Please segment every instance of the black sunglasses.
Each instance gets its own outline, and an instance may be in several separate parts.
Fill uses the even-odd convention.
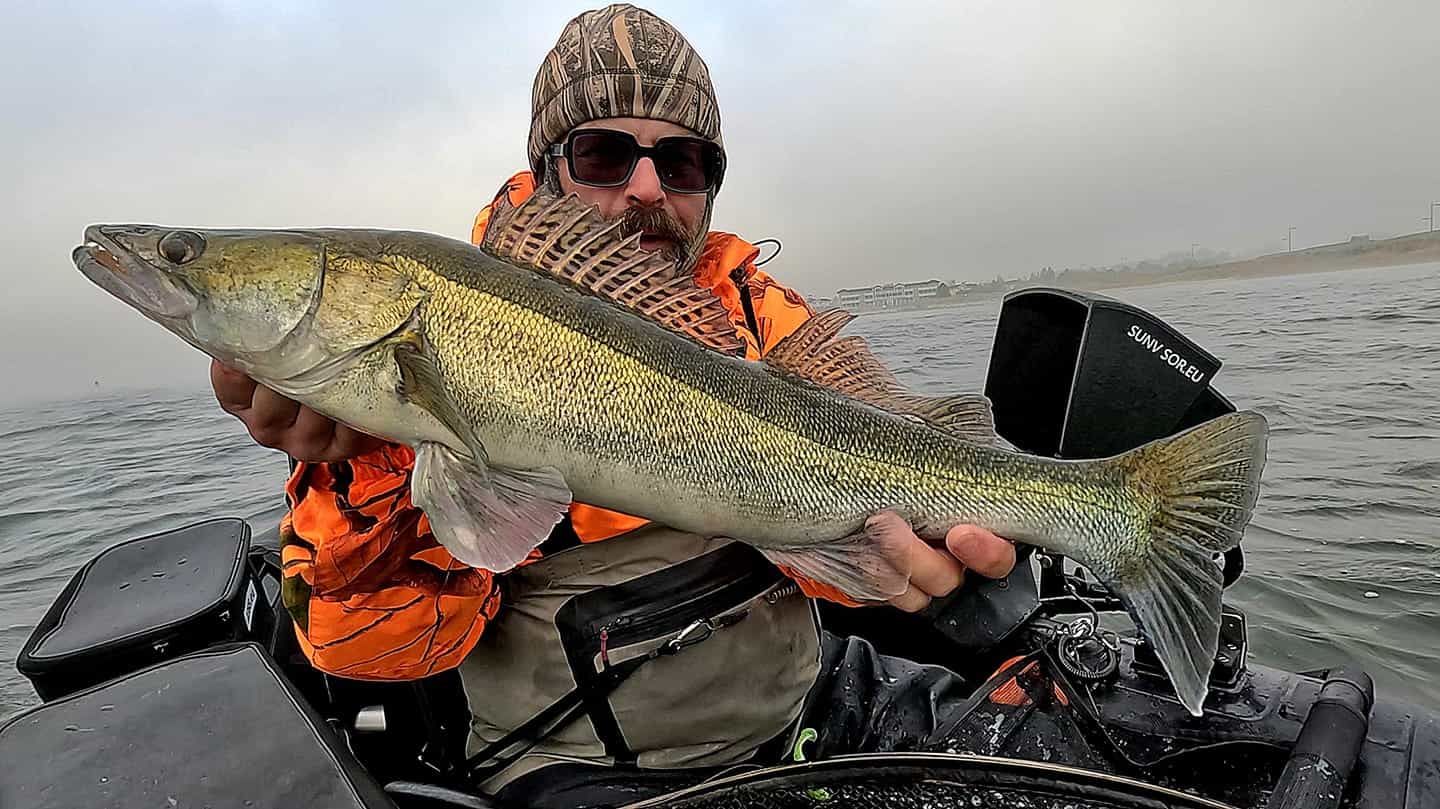
[[[577,182],[592,187],[618,187],[628,182],[639,160],[644,157],[651,158],[663,189],[678,193],[702,193],[719,187],[724,173],[725,159],[723,150],[715,143],[695,137],[679,136],[659,139],[653,146],[643,147],[630,133],[601,129],[583,129],[572,132],[564,142],[550,146],[549,154],[568,160],[571,177]]]

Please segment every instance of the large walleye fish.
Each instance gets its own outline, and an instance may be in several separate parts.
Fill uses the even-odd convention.
[[[747,542],[776,562],[864,601],[903,593],[909,579],[891,539],[863,527],[870,514],[893,508],[929,540],[960,522],[1075,558],[1123,598],[1156,649],[1185,707],[1199,716],[1218,639],[1221,577],[1214,555],[1237,545],[1255,502],[1265,451],[1265,422],[1257,413],[1230,414],[1108,460],[1062,461],[1019,454],[997,439],[983,396],[922,397],[906,393],[858,338],[837,336],[851,316],[841,310],[821,313],[758,361],[742,359],[737,331],[720,301],[628,238],[577,199],[540,195],[498,214],[483,248],[425,233],[364,230],[184,230],[135,225],[91,226],[73,259],[90,280],[204,352],[331,418],[417,450],[411,497],[427,514],[438,541],[462,562],[493,571],[510,570],[543,541],[573,500],[649,519],[681,530]]]

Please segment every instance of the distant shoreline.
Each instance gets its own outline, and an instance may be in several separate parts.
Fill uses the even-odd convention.
[[[1067,272],[1053,279],[1026,278],[1009,281],[1004,287],[926,300],[901,307],[854,309],[856,315],[884,314],[906,311],[923,311],[1000,298],[1012,291],[1031,286],[1051,286],[1078,291],[1094,291],[1211,280],[1261,278],[1382,268],[1440,262],[1440,230],[1373,241],[1359,238],[1347,242],[1261,256],[1239,261],[1181,269],[1146,271],[1116,271],[1088,270]]]
[[[1258,278],[1355,270],[1440,262],[1440,232],[1407,235],[1381,241],[1349,242],[1257,257],[1252,259],[1185,270],[1154,273],[1115,273],[1114,283],[1075,287],[1081,289],[1098,289],[1238,278]]]

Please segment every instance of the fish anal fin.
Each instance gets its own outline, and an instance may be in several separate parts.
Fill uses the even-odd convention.
[[[829,585],[855,601],[886,601],[904,593],[909,585],[910,571],[904,564],[907,558],[903,535],[884,529],[879,521],[873,521],[868,527],[857,533],[829,543],[790,549],[762,549],[762,553],[773,563],[792,569],[797,573],[818,583]]]
[[[481,248],[502,259],[562,279],[597,296],[646,317],[664,327],[723,353],[736,355],[744,346],[731,323],[723,303],[711,292],[677,276],[674,261],[639,249],[639,233],[624,238],[617,223],[607,223],[595,207],[586,205],[573,195],[561,197],[539,190],[519,206],[497,208]]]
[[[411,491],[413,502],[425,512],[437,541],[456,559],[473,567],[497,573],[508,571],[525,560],[534,548],[542,544],[570,507],[571,493],[564,479],[555,469],[523,470],[489,468],[471,459],[463,459],[442,444],[423,441],[417,451]]]

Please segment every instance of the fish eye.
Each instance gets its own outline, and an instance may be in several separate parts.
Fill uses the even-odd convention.
[[[174,231],[165,235],[158,243],[158,251],[160,256],[172,264],[180,265],[195,259],[203,252],[205,245],[203,238],[198,234],[188,231]]]

